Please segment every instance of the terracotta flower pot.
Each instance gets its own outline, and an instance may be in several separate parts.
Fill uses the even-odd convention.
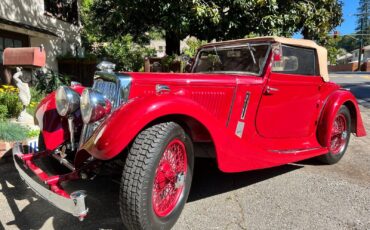
[[[6,155],[10,155],[12,146],[14,145],[14,142],[7,142],[0,140],[0,160],[6,153]]]
[[[0,140],[0,159],[7,156],[11,156],[11,150],[15,142],[8,142]],[[36,152],[38,149],[38,139],[36,138],[32,138],[22,141],[22,144],[26,146],[30,146],[31,152]]]

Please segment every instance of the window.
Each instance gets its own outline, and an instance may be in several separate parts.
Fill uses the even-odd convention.
[[[13,47],[13,40],[8,38],[5,38],[4,41],[4,48]]]
[[[282,45],[282,56],[281,61],[276,61],[274,62],[272,71],[275,72],[287,74],[309,75],[310,76],[318,76],[318,65],[316,59],[316,53],[314,49],[302,48]]]
[[[244,44],[237,46],[216,46],[208,48],[202,49],[198,55],[196,63],[194,67],[194,72],[223,73],[245,73],[255,75],[260,75],[265,65],[266,60],[268,52],[270,48],[270,44]]]
[[[22,41],[20,40],[13,40],[13,46],[16,47],[22,47]]]
[[[3,53],[5,48],[12,47],[24,47],[22,46],[27,45],[24,41],[7,37],[1,36],[0,37],[0,66],[3,62]]]
[[[78,23],[78,5],[77,0],[44,0],[44,5],[45,13],[48,15],[56,17],[58,19],[77,25]]]

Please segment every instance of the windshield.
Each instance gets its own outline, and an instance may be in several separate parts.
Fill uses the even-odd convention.
[[[193,68],[193,72],[214,73],[244,73],[256,75],[260,75],[261,74],[267,59],[268,52],[270,48],[270,44],[251,44],[247,43],[242,45],[237,46],[213,47],[208,47],[201,50],[198,54],[197,60]]]

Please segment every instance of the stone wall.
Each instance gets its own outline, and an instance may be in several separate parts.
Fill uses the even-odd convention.
[[[349,71],[352,72],[357,71],[358,67],[358,63],[356,62],[352,63],[346,64],[341,64],[333,66],[328,66],[329,70],[329,72],[345,72]],[[370,72],[370,62],[368,61],[364,63],[362,63],[361,67],[361,71],[363,71]]]

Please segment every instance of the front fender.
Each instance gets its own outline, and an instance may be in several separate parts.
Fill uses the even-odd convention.
[[[69,139],[68,122],[66,118],[60,116],[56,110],[55,91],[48,95],[41,101],[36,110],[35,114],[35,118],[36,122],[40,128],[44,141],[46,150],[53,151],[63,143]],[[83,92],[84,87],[76,85],[78,86],[70,87],[80,94]],[[77,114],[78,118],[77,121],[81,120],[80,115],[81,114]]]
[[[321,114],[317,131],[318,141],[322,146],[326,147],[330,145],[330,139],[332,127],[335,118],[337,113],[342,105],[346,105],[350,111],[351,114],[352,124],[354,124],[354,128],[352,130],[358,137],[365,136],[366,132],[363,123],[358,105],[356,99],[351,92],[343,89],[339,89],[330,95],[327,99],[324,107]]]
[[[52,92],[43,99],[38,106],[35,113],[35,117],[38,125],[39,125],[44,142],[46,150],[52,151],[63,143],[69,137],[68,126],[67,120],[60,116],[57,111],[56,108],[55,96],[55,92]]]
[[[216,150],[222,151],[222,142],[220,136],[222,132],[221,129],[226,129],[216,118],[194,101],[180,96],[172,95],[156,95],[148,97],[133,99],[112,113],[99,127],[92,136],[81,149],[86,151],[97,159],[106,160],[113,158],[125,149],[131,141],[133,141],[137,134],[153,121],[161,117],[169,115],[185,115],[194,118],[205,126],[208,130],[213,140],[217,139],[219,141],[214,141]]]

